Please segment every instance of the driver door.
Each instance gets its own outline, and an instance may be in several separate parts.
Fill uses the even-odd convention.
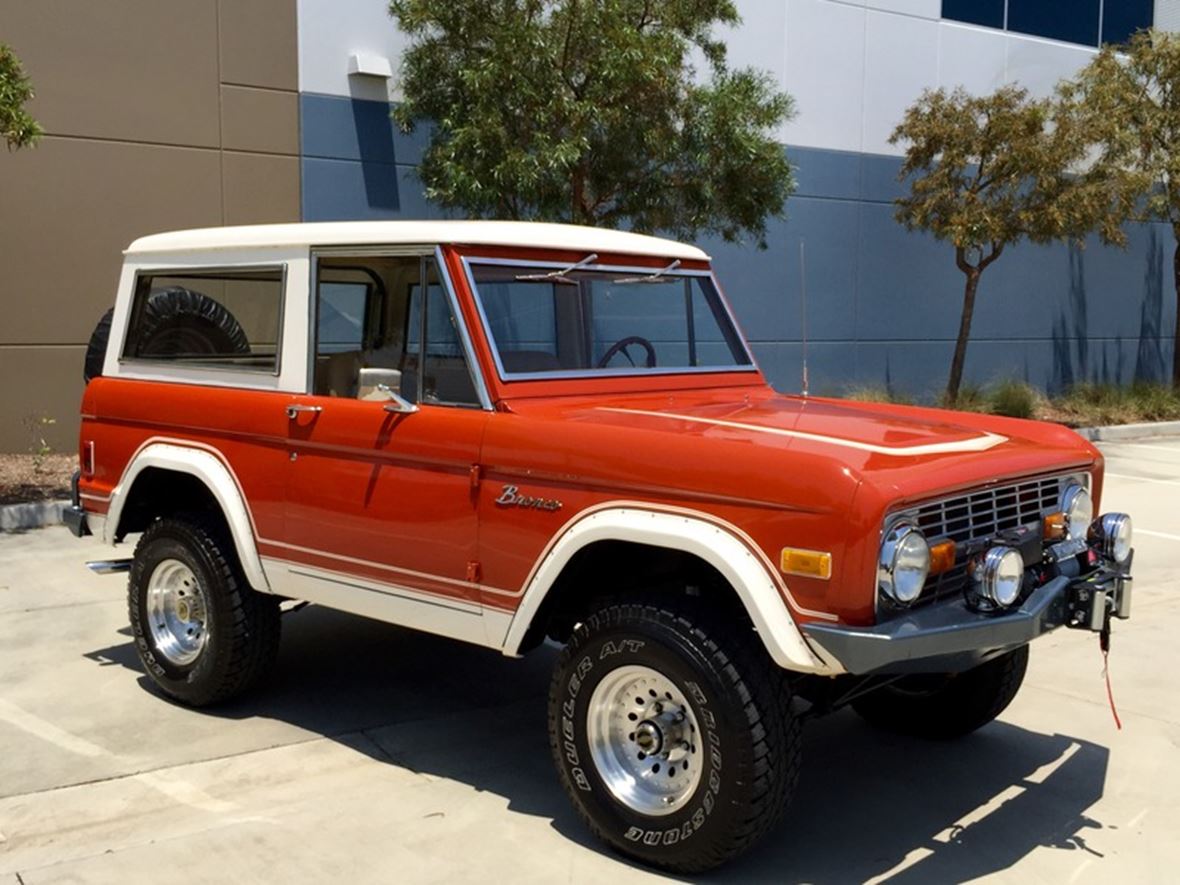
[[[297,397],[288,414],[289,472],[286,500],[285,566],[301,598],[445,635],[480,639],[483,631],[475,569],[477,530],[472,478],[489,412],[483,407],[456,324],[454,307],[433,253],[427,255],[319,256],[315,262],[313,367],[309,395]]]

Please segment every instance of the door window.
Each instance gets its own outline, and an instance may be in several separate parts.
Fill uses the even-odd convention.
[[[389,399],[385,387],[412,402],[478,407],[480,402],[449,298],[433,256],[384,256],[367,258],[323,257],[317,261],[315,366],[312,391],[318,395],[380,400]]]

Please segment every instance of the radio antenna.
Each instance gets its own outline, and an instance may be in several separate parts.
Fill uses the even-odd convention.
[[[805,242],[801,239],[799,244],[800,258],[801,311],[802,315],[802,396],[807,397],[809,393],[808,361],[807,322],[807,303],[805,257]]]

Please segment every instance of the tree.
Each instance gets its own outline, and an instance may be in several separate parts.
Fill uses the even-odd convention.
[[[686,238],[714,232],[731,241],[750,233],[763,245],[766,218],[780,214],[794,184],[791,167],[772,133],[793,115],[792,100],[757,71],[728,69],[724,44],[712,36],[711,27],[740,21],[731,0],[392,0],[390,10],[412,41],[400,69],[404,101],[393,114],[405,130],[426,117],[436,126],[418,171],[432,200],[477,216],[558,221],[663,232]],[[706,83],[691,64],[697,52],[711,72]]]
[[[42,133],[41,126],[24,110],[24,105],[34,97],[33,89],[18,58],[7,45],[0,43],[0,133],[10,150],[33,145]]]
[[[1123,47],[1105,46],[1074,79],[1061,85],[1062,99],[1099,146],[1100,156],[1095,165],[1106,168],[1109,175],[1120,176],[1124,185],[1140,197],[1128,207],[1127,219],[1139,221],[1162,221],[1170,224],[1177,239],[1173,262],[1174,281],[1180,294],[1180,36],[1157,31],[1140,31]],[[1172,383],[1180,389],[1180,307],[1178,303],[1172,373]]]
[[[1104,169],[1086,168],[1087,142],[1082,129],[1047,100],[1032,100],[1023,88],[1006,86],[987,96],[972,96],[962,89],[927,91],[908,110],[889,141],[907,145],[899,179],[908,183],[909,193],[895,201],[895,218],[909,230],[923,230],[954,246],[956,266],[966,275],[961,319],[945,395],[948,406],[957,402],[980,276],[1011,245],[1025,239],[1039,244],[1068,238],[1080,242],[1089,232],[1097,231],[1104,242],[1121,244],[1125,241],[1120,222],[1132,198]]]

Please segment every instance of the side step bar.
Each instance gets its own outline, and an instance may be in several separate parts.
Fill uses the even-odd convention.
[[[132,559],[130,558],[121,559],[92,561],[86,563],[87,568],[96,573],[102,575],[127,572],[131,569]]]

